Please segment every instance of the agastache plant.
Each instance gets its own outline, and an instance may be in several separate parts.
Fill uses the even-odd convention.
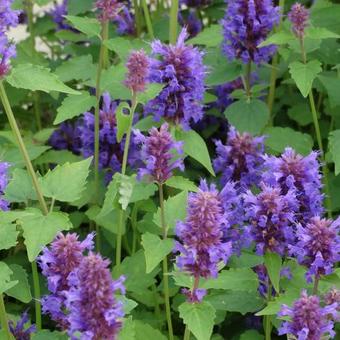
[[[8,170],[10,165],[9,164],[9,163],[4,162],[0,162],[0,211],[7,211],[9,208],[9,203],[4,197],[5,190],[7,186],[9,181],[9,177]]]
[[[305,34],[305,30],[309,23],[309,12],[304,5],[303,5],[299,3],[295,3],[291,8],[290,12],[288,14],[288,19],[291,21],[292,25],[292,29],[295,34],[298,38],[302,38]]]
[[[123,5],[119,2],[121,1],[113,0],[97,0],[95,3],[95,7],[99,13],[98,18],[100,21],[105,22],[110,21],[116,19],[117,16]]]
[[[184,44],[188,34],[184,28],[181,32],[175,45],[166,45],[157,40],[152,43],[152,61],[151,66],[150,81],[162,84],[164,87],[156,98],[149,101],[145,107],[145,114],[149,115],[153,115],[154,119],[158,121],[162,118],[172,123],[179,124],[188,129],[191,123],[199,122],[203,115],[203,102],[205,70],[203,63],[203,54],[195,47]]]

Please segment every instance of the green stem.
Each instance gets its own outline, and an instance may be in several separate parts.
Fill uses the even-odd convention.
[[[163,289],[165,303],[167,323],[168,327],[169,337],[170,340],[174,339],[173,329],[171,316],[170,295],[169,290],[168,267],[168,260],[167,255],[163,260]],[[161,219],[161,223],[163,235],[163,239],[166,240],[167,238],[167,234],[168,230],[165,219],[164,195],[163,190],[163,184],[158,184],[159,190],[160,212]]]
[[[126,172],[128,156],[131,136],[134,117],[134,114],[138,103],[137,102],[137,98],[135,93],[133,93],[132,98],[129,127],[126,134],[126,138],[124,148],[123,158],[122,165],[122,170],[121,172],[124,176]],[[117,232],[116,247],[116,265],[119,266],[121,262],[122,237],[122,233],[124,220],[124,211],[120,209],[118,224]]]
[[[170,19],[169,38],[170,44],[175,44],[177,40],[177,33],[178,19],[179,1],[177,0],[172,0],[171,2]]]
[[[0,315],[1,327],[4,331],[5,329],[5,340],[10,340],[13,338],[10,331],[8,323],[7,316],[5,308],[4,299],[3,294],[0,294]]]
[[[138,4],[138,0],[133,0],[134,9],[135,13],[136,23],[136,29],[137,37],[139,37],[141,33],[141,21],[140,10]]]
[[[320,277],[317,275],[315,275],[313,289],[313,295],[317,295],[318,291],[318,286]]]
[[[40,290],[40,286],[38,272],[36,261],[31,263],[32,269],[33,280],[34,288],[35,310],[36,320],[36,326],[38,330],[41,330],[42,325],[41,310],[40,296],[41,296]]]
[[[152,40],[154,39],[154,35],[153,28],[150,16],[150,13],[147,5],[146,0],[141,0],[143,8],[144,14],[145,19],[148,32],[150,39]]]
[[[265,340],[271,340],[271,333],[272,329],[271,322],[271,317],[270,315],[266,315],[265,318]],[[267,305],[270,301],[272,296],[272,285],[270,280],[268,277],[268,284],[267,301]]]
[[[251,67],[252,65],[250,60],[247,64],[246,68],[245,81],[245,86],[246,94],[249,100],[251,96]]]

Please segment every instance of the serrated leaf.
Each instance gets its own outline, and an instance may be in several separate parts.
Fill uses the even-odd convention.
[[[70,15],[66,15],[65,17],[68,21],[72,23],[73,27],[74,27],[81,32],[85,34],[90,38],[96,36],[100,38],[101,28],[100,22],[96,19],[95,18],[83,17],[74,16]]]
[[[11,269],[8,266],[8,265],[3,262],[0,261],[0,294],[4,293],[5,292],[9,289],[16,285],[19,282],[17,281],[12,281],[11,277],[13,273]]]
[[[306,30],[306,37],[312,39],[326,39],[333,38],[337,39],[340,38],[340,34],[339,36],[338,34],[328,30],[327,28],[321,27],[308,27]]]
[[[123,103],[120,103],[116,110],[117,128],[117,142],[120,143],[127,132],[129,128],[130,124],[132,118],[130,110],[130,106],[125,102],[121,102]],[[124,110],[128,110],[128,114],[124,114]]]
[[[186,191],[198,192],[198,187],[191,181],[188,179],[181,176],[173,176],[167,180],[165,184],[170,187]]]
[[[252,99],[250,100],[240,100],[235,102],[228,106],[224,113],[226,117],[233,126],[235,126],[238,131],[243,132],[248,132],[255,135],[261,133],[263,129],[266,125],[268,121],[269,117],[269,113],[267,105],[262,101],[258,99]]]
[[[53,164],[57,164],[74,163],[80,161],[81,161],[82,157],[78,155],[73,154],[71,151],[65,150],[49,150],[46,152],[41,156],[37,159],[35,161],[35,165],[48,164],[48,163]]]
[[[280,256],[278,254],[274,253],[267,252],[264,256],[264,263],[266,267],[270,280],[274,288],[277,293],[280,293],[280,275],[282,264],[282,260]]]
[[[65,163],[65,164],[56,166],[52,171],[47,172],[47,174],[43,177],[40,180],[41,185],[44,196],[52,198],[59,201],[66,202],[71,202],[75,201],[81,197],[81,193],[85,190],[86,180],[88,176],[89,172],[89,167],[93,158],[91,157],[87,159],[79,162],[73,163]]]
[[[87,92],[83,92],[79,95],[70,95],[64,99],[61,105],[57,110],[57,115],[53,123],[55,125],[56,125],[66,120],[71,119],[78,116],[83,113],[90,110],[93,107],[95,107],[97,102],[96,97],[92,96]]]
[[[202,31],[195,37],[189,40],[188,41],[189,44],[204,45],[208,47],[216,47],[221,45],[223,38],[222,33],[222,29],[220,25],[215,24],[210,26]]]
[[[282,31],[277,32],[268,37],[267,39],[259,44],[258,47],[259,48],[271,45],[281,45],[286,44],[296,39],[296,37],[290,31],[286,31],[282,30]]]
[[[184,191],[174,196],[169,198],[164,202],[165,216],[165,222],[169,230],[174,229],[177,221],[184,220],[186,215],[187,200],[188,192]],[[154,214],[153,222],[162,228],[161,221],[160,208],[158,208],[157,213]]]
[[[23,217],[21,221],[23,230],[23,236],[25,240],[24,242],[27,248],[28,258],[30,262],[33,262],[39,254],[43,247],[52,241],[55,237],[57,233],[63,230],[68,230],[72,228],[72,226],[67,215],[67,214],[59,212],[52,212],[47,215],[42,215],[41,211],[36,209],[32,209],[33,215]]]
[[[290,128],[275,127],[271,127],[266,129],[264,133],[267,137],[265,141],[266,146],[272,150],[277,153],[282,153],[286,147],[291,147],[299,153],[303,155],[309,154],[312,150],[313,144],[313,140],[311,136],[307,134],[296,131]]]
[[[180,315],[184,322],[188,327],[190,331],[194,334],[197,340],[210,340],[212,333],[216,313],[215,310],[211,304],[204,301],[200,303],[191,303],[185,302],[178,307]]]
[[[176,139],[179,141],[183,141],[184,145],[183,147],[185,154],[193,158],[205,167],[209,171],[211,175],[215,176],[214,170],[213,170],[209,153],[206,144],[204,140],[198,133],[193,130],[186,131],[178,130],[176,132]]]
[[[30,287],[27,276],[26,270],[22,267],[16,264],[9,265],[9,266],[13,273],[11,277],[11,280],[17,280],[18,282],[15,286],[11,288],[6,291],[6,295],[10,296],[24,303],[29,303],[32,299],[32,297]]]
[[[105,197],[102,209],[101,210],[97,217],[99,218],[104,216],[110,213],[114,208],[114,204],[117,199],[118,195],[119,183],[119,178],[120,174],[116,173],[113,177],[107,188],[107,190],[105,194]]]
[[[295,61],[289,64],[289,71],[291,75],[302,95],[306,98],[311,90],[313,82],[317,75],[322,71],[321,64],[318,60],[312,60],[305,64],[299,61]]]
[[[336,130],[329,133],[329,148],[331,155],[333,161],[335,165],[335,175],[337,176],[340,172],[340,152],[339,154],[340,146],[340,130]]]
[[[135,326],[134,322],[131,317],[125,320],[124,320],[122,329],[121,330],[118,335],[118,340],[135,340],[136,338],[136,333]]]
[[[336,77],[331,77],[319,75],[318,78],[324,86],[326,88],[328,95],[331,108],[334,108],[340,105],[340,98],[339,94],[340,82],[340,78]]]
[[[0,250],[7,249],[14,247],[17,243],[17,237],[19,233],[16,229],[16,225],[15,224],[5,223],[1,222],[0,227]]]
[[[121,205],[123,210],[126,210],[127,207],[130,202],[131,196],[132,198],[133,189],[135,182],[135,178],[120,174],[119,179],[119,186],[118,190],[119,194],[119,200],[118,200]]]
[[[136,183],[134,184],[132,194],[130,198],[130,203],[132,203],[140,201],[145,200],[153,196],[158,189],[156,184],[152,183],[148,183],[136,180]]]
[[[150,273],[172,250],[174,246],[174,243],[172,239],[163,240],[158,236],[147,232],[142,235],[142,245],[144,249],[144,252],[146,264],[146,273]]]
[[[29,64],[20,64],[13,68],[10,74],[6,79],[8,83],[14,87],[19,88],[26,89],[34,91],[42,91],[48,93],[54,91],[76,95],[80,93],[66,85],[59,79],[57,75],[51,73],[50,69],[41,66]]]

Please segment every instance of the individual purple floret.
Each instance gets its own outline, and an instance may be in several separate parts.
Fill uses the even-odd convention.
[[[289,307],[286,305],[282,305],[281,310],[278,315],[280,317],[290,317],[291,321],[284,321],[279,331],[279,335],[288,334],[295,336],[297,340],[321,340],[324,335],[328,335],[331,339],[336,335],[333,329],[334,324],[329,315],[336,317],[337,312],[336,309],[336,304],[323,307],[320,306],[320,302],[318,296],[308,296],[306,291],[304,290],[301,294],[300,298],[294,302],[293,307]]]
[[[116,340],[122,325],[121,319],[124,315],[122,303],[116,299],[114,295],[119,289],[121,294],[125,294],[125,289],[123,285],[124,277],[121,277],[118,281],[113,281],[109,267],[110,261],[102,258],[99,254],[95,254],[91,252],[88,256],[83,258],[82,262],[72,273],[69,277],[69,284],[72,288],[65,293],[67,299],[66,306],[69,312],[67,316],[70,326],[68,332],[72,339],[78,339],[75,334],[79,333],[81,339],[91,339],[95,340],[106,339]]]
[[[274,27],[279,23],[280,17],[280,8],[273,5],[272,0],[229,0],[225,17],[222,22],[224,38],[223,46],[222,47],[224,52],[230,60],[240,59],[245,63],[254,62],[258,64],[269,61],[270,57],[276,52],[276,45],[271,45],[259,48],[258,45],[266,39]]]
[[[322,275],[327,275],[332,273],[334,266],[340,259],[340,238],[339,234],[340,228],[340,217],[334,221],[329,219],[323,219],[319,217],[312,217],[309,222],[304,225],[298,223],[296,232],[297,242],[296,244],[290,247],[291,254],[296,256],[299,263],[307,266],[308,270],[306,274],[307,281],[311,283],[313,276],[318,278]]]
[[[206,182],[202,179],[198,193],[189,193],[186,221],[182,222],[178,222],[176,228],[176,234],[179,240],[176,244],[175,251],[181,253],[177,257],[177,264],[180,270],[190,273],[196,280],[200,278],[216,278],[218,274],[218,263],[223,261],[225,264],[232,253],[232,242],[224,242],[223,238],[227,225],[222,204],[222,200],[218,191],[214,185],[208,186]]]
[[[322,185],[321,180],[320,165],[317,152],[311,152],[308,156],[304,157],[298,154],[291,148],[286,148],[284,152],[280,157],[270,156],[265,156],[264,168],[266,169],[263,175],[263,180],[270,185],[278,185],[281,189],[281,193],[286,194],[291,189],[295,190],[299,205],[299,210],[296,216],[296,221],[308,221],[312,216],[320,215],[324,212],[323,203]]]
[[[5,190],[7,186],[9,181],[8,173],[9,165],[10,167],[9,163],[4,162],[0,162],[0,211],[7,211],[9,208],[9,202],[3,198]]]
[[[110,95],[107,93],[103,93],[103,103],[100,111],[99,150],[99,165],[101,169],[107,170],[106,181],[109,182],[113,174],[121,171],[121,165],[123,157],[124,146],[124,142],[118,143],[116,138],[117,134],[116,109],[118,105],[116,101],[111,101]],[[84,115],[82,124],[79,126],[81,142],[82,142],[82,153],[85,159],[94,155],[94,132],[95,118],[93,114],[87,111]],[[131,143],[128,161],[130,165],[134,163],[135,150],[134,149],[134,144]]]
[[[187,37],[187,33],[184,28],[180,33],[176,45],[167,45],[162,43],[158,40],[152,43],[153,58],[151,64],[150,81],[162,84],[164,87],[158,96],[147,103],[145,107],[145,114],[154,116],[155,120],[159,120],[163,118],[176,124],[181,124],[184,128],[188,129],[191,122],[197,122],[202,118],[203,114],[204,85],[205,71],[202,58],[203,54],[196,48],[192,46],[186,46],[184,42]]]
[[[11,332],[15,339],[20,340],[29,340],[31,339],[31,335],[37,330],[35,325],[30,325],[29,327],[25,328],[25,324],[30,321],[29,320],[28,312],[26,310],[21,316],[20,320],[14,326],[14,322],[10,320],[8,323]]]
[[[181,26],[186,28],[189,37],[192,38],[202,31],[202,24],[200,20],[197,16],[195,12],[196,11],[190,11],[186,18],[180,12],[178,15],[178,19],[179,23]]]
[[[120,1],[116,0],[97,0],[95,4],[95,8],[99,11],[98,19],[103,22],[114,20],[115,20],[121,10],[123,6]]]
[[[305,32],[305,28],[308,26],[309,22],[309,12],[307,8],[303,5],[299,3],[295,3],[291,8],[290,12],[288,14],[288,19],[291,21],[292,25],[292,29],[296,36],[301,39],[304,36]]]
[[[324,301],[326,305],[332,305],[336,304],[337,316],[335,319],[336,321],[340,321],[340,290],[333,287],[330,291],[326,293],[324,297]]]
[[[134,143],[141,145],[140,157],[146,166],[140,168],[138,174],[139,178],[147,177],[151,180],[159,184],[163,184],[172,176],[173,170],[177,168],[183,171],[184,169],[183,159],[181,155],[183,153],[182,146],[182,142],[175,142],[169,131],[169,127],[167,123],[165,123],[158,129],[154,127],[149,130],[149,136],[147,137],[141,134],[139,130],[134,131],[135,136],[134,139]],[[179,155],[178,159],[174,159],[174,151],[176,151]]]
[[[139,92],[145,92],[146,86],[150,71],[150,63],[149,59],[143,50],[138,51],[132,51],[129,56],[126,66],[127,72],[126,78],[124,82],[125,86],[129,88],[135,95]]]
[[[216,141],[216,147],[217,157],[213,162],[215,171],[222,174],[221,181],[222,185],[224,185],[229,181],[233,181],[239,184],[240,189],[246,189],[259,184],[261,177],[261,172],[263,168],[264,137],[254,137],[247,133],[240,134],[234,127],[230,127],[228,134],[227,144],[225,145],[220,141]]]
[[[68,14],[68,0],[64,0],[60,3],[56,3],[54,7],[51,12],[51,15],[54,21],[57,25],[57,29],[60,30],[69,29],[72,27],[68,25],[66,20],[64,16]]]
[[[93,249],[93,240],[94,234],[89,234],[83,242],[79,241],[76,233],[69,233],[65,235],[60,233],[51,244],[50,249],[46,247],[39,258],[39,262],[43,275],[47,278],[48,284],[48,288],[51,294],[44,297],[42,301],[43,312],[50,315],[52,318],[62,330],[66,330],[68,327],[68,322],[64,312],[65,304],[65,297],[64,292],[70,288],[68,280],[68,276],[74,269],[78,267],[83,259],[85,251]]]
[[[7,75],[10,70],[10,60],[16,56],[16,48],[14,44],[10,43],[7,36],[7,32],[10,27],[16,27],[18,23],[20,11],[15,11],[11,9],[12,4],[14,0],[0,0],[0,79]]]
[[[130,6],[122,6],[121,11],[120,9],[119,15],[116,16],[113,21],[117,26],[117,33],[120,35],[136,35],[135,20],[134,15],[131,13]]]
[[[281,194],[279,187],[273,187],[260,183],[261,192],[256,195],[249,190],[244,196],[244,207],[246,214],[246,218],[249,222],[248,227],[253,240],[255,241],[257,254],[261,255],[268,251],[277,253],[283,256],[286,254],[287,248],[294,240],[293,226],[295,219],[295,213],[298,207],[296,194],[293,190],[289,190],[285,195]]]
[[[81,141],[80,136],[79,122],[74,122],[69,121],[65,122],[62,122],[58,128],[52,134],[47,143],[52,146],[56,150],[68,150],[76,154],[80,154],[82,145]]]

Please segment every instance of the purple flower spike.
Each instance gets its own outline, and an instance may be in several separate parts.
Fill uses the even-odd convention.
[[[265,160],[264,167],[266,170],[263,175],[263,180],[271,185],[277,185],[281,187],[281,191],[284,195],[291,189],[295,190],[299,204],[299,211],[296,218],[299,221],[308,221],[311,217],[322,214],[324,210],[322,205],[324,197],[321,190],[322,186],[321,181],[320,164],[318,161],[318,152],[311,152],[308,156],[304,157],[298,154],[292,148],[286,148],[284,152],[280,157],[270,156],[265,156]]]
[[[117,26],[117,33],[120,35],[136,35],[135,23],[135,19],[128,6],[122,6],[121,10],[114,20]]]
[[[299,263],[307,266],[308,270],[306,276],[308,282],[311,282],[313,276],[327,275],[332,273],[334,265],[340,260],[340,238],[339,234],[340,228],[340,217],[334,221],[327,219],[322,219],[319,217],[314,217],[305,225],[298,224],[296,234],[298,240],[296,245],[290,247],[291,254],[296,256]]]
[[[224,185],[229,181],[233,181],[239,184],[242,190],[249,188],[254,185],[259,185],[261,172],[263,168],[264,137],[253,137],[247,133],[240,134],[233,126],[229,128],[227,144],[223,145],[221,141],[216,141],[217,158],[213,162],[216,173],[222,173],[221,183]]]
[[[102,258],[99,254],[90,253],[72,273],[69,277],[69,284],[72,288],[65,293],[67,299],[66,303],[69,313],[67,317],[70,325],[69,332],[71,339],[79,339],[74,335],[80,332],[80,339],[94,339],[92,340],[109,339],[116,340],[118,333],[121,328],[122,324],[121,320],[124,315],[122,303],[116,300],[114,295],[118,289],[122,294],[126,293],[123,285],[124,277],[113,282],[109,268],[110,261]]]
[[[223,237],[227,227],[227,222],[225,217],[220,195],[214,185],[208,186],[206,182],[202,179],[198,193],[189,193],[187,216],[185,222],[178,222],[176,228],[176,234],[179,240],[176,244],[175,250],[181,254],[177,258],[177,264],[180,269],[189,273],[196,278],[216,278],[218,274],[218,263],[223,261],[225,264],[232,253],[232,242],[224,242]]]
[[[280,8],[274,6],[272,0],[229,0],[228,6],[224,20],[222,22],[224,38],[223,46],[223,50],[230,60],[240,59],[245,63],[254,62],[258,64],[269,61],[270,57],[276,52],[276,45],[271,45],[259,48],[258,45],[266,39],[274,27],[279,23],[280,17]]]
[[[68,277],[73,270],[79,266],[83,258],[83,253],[87,250],[91,250],[93,247],[93,240],[94,234],[89,234],[87,238],[81,242],[80,242],[76,233],[69,233],[64,236],[61,232],[51,244],[50,249],[45,248],[42,255],[39,258],[39,262],[43,275],[47,278],[48,284],[48,288],[51,293],[50,295],[44,297],[42,301],[43,312],[50,315],[52,319],[56,322],[61,329],[66,330],[68,327],[68,323],[65,315],[63,311],[65,307],[65,300],[64,291],[69,289]]]
[[[100,12],[98,19],[103,22],[113,20],[118,16],[118,14],[122,8],[122,3],[121,5],[120,1],[114,0],[97,0],[95,4],[96,9]]]
[[[29,317],[27,311],[25,311],[22,315],[20,319],[16,324],[15,327],[13,321],[9,321],[8,324],[11,332],[15,339],[22,340],[30,340],[31,338],[31,334],[33,334],[37,330],[35,325],[32,325],[26,328],[25,329],[25,324],[29,321]]]
[[[9,202],[3,198],[4,193],[6,188],[8,184],[9,179],[8,174],[9,164],[5,162],[0,162],[0,211],[7,211],[9,208]]]
[[[291,8],[290,12],[288,13],[288,17],[292,24],[292,27],[293,31],[298,38],[303,38],[305,32],[305,28],[308,26],[309,18],[309,12],[307,8],[303,5],[299,3],[295,3]]]
[[[128,72],[124,83],[126,87],[128,87],[132,92],[136,94],[136,93],[145,91],[147,80],[149,76],[149,67],[150,63],[148,58],[143,50],[135,51],[131,52],[126,65]]]
[[[153,56],[156,58],[151,60],[151,66],[150,81],[164,85],[163,89],[157,97],[149,101],[145,107],[145,114],[154,116],[157,121],[163,118],[176,124],[181,124],[184,128],[188,129],[191,122],[197,122],[203,117],[203,109],[205,69],[202,58],[203,54],[196,48],[192,46],[186,46],[184,42],[187,37],[187,32],[184,28],[180,33],[176,45],[166,45],[157,40],[152,43]]]
[[[151,178],[151,180],[159,184],[162,184],[171,177],[174,169],[179,168],[182,172],[184,169],[183,159],[181,157],[173,161],[174,156],[173,151],[176,151],[180,156],[183,152],[182,147],[182,143],[174,141],[168,129],[170,127],[165,123],[158,129],[154,127],[149,130],[149,137],[146,137],[137,130],[134,131],[135,136],[134,141],[137,144],[141,144],[141,157],[140,157],[145,164],[145,168],[140,168],[138,175],[140,179],[145,176]]]
[[[332,338],[336,335],[333,329],[334,325],[333,321],[328,317],[332,314],[335,318],[337,313],[336,308],[336,304],[324,307],[320,307],[320,302],[318,296],[308,296],[306,291],[302,291],[300,299],[296,300],[291,308],[286,305],[282,305],[281,310],[278,315],[281,317],[286,316],[290,317],[291,321],[284,321],[279,331],[279,335],[288,334],[294,335],[297,340],[321,340],[324,335],[328,335]]]
[[[187,31],[190,38],[192,38],[202,31],[202,24],[200,20],[197,16],[194,10],[192,10],[186,18],[180,13],[178,15],[178,20],[181,26],[186,28]]]
[[[244,204],[246,213],[246,217],[250,223],[248,227],[251,235],[256,244],[256,252],[261,255],[267,251],[277,253],[281,255],[285,255],[288,247],[294,240],[293,227],[295,215],[298,206],[295,192],[291,190],[284,195],[281,195],[280,188],[268,186],[261,182],[260,186],[262,190],[259,194],[255,195],[249,190],[244,196]]]

